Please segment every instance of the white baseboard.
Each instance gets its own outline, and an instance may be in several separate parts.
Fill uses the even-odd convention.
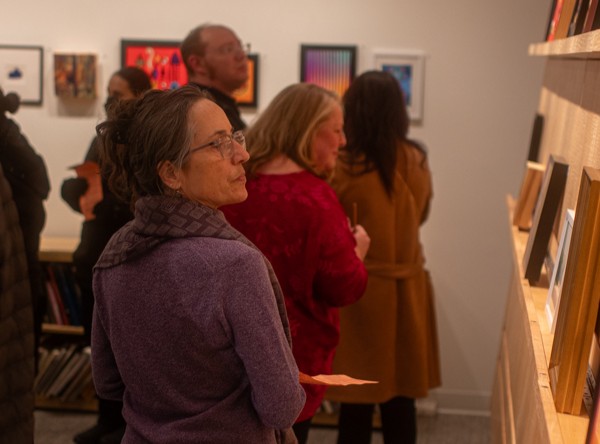
[[[486,416],[490,416],[490,408],[491,396],[490,392],[478,392],[472,391],[452,390],[440,388],[432,391],[428,397],[417,400],[417,413],[424,415],[434,415],[435,413]]]

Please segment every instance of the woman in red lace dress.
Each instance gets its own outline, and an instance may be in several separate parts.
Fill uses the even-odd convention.
[[[222,208],[229,222],[253,242],[270,260],[282,287],[292,334],[293,353],[301,372],[310,375],[331,373],[333,357],[339,338],[339,308],[354,303],[362,296],[366,286],[367,276],[362,260],[367,252],[370,240],[362,226],[355,226],[352,232],[342,208],[334,192],[325,180],[334,168],[340,148],[345,145],[342,109],[336,96],[318,86],[309,84],[295,84],[286,88],[277,95],[247,133],[248,148],[252,156],[246,165],[248,198],[245,202]],[[306,442],[311,420],[322,400],[326,386],[304,385],[307,396],[306,405],[297,420],[294,430],[300,443]]]

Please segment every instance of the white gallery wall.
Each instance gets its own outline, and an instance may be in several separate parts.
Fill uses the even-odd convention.
[[[41,45],[44,49],[44,90],[42,107],[21,107],[14,117],[34,147],[44,156],[50,174],[52,190],[46,205],[47,219],[44,235],[77,237],[82,219],[60,199],[61,181],[72,174],[66,167],[82,161],[97,124],[101,119],[106,86],[110,74],[120,67],[120,39],[181,40],[191,28],[206,21],[228,24],[260,55],[259,112],[280,89],[299,80],[299,48],[301,43],[358,45],[358,72],[371,68],[373,49],[420,50],[425,52],[424,120],[410,132],[428,147],[434,183],[434,198],[431,215],[423,230],[423,244],[435,287],[444,384],[431,395],[441,409],[487,413],[511,268],[511,255],[505,195],[518,192],[538,99],[544,60],[527,56],[528,44],[542,40],[550,7],[550,0],[458,0],[450,2],[443,0],[305,0],[301,2],[285,0],[224,1],[156,0],[52,1],[22,0],[2,4],[3,25],[0,29],[0,44]],[[97,53],[99,64],[99,98],[78,104],[58,101],[53,92],[53,52]],[[255,114],[245,114],[249,123]],[[364,335],[378,335],[377,330]]]

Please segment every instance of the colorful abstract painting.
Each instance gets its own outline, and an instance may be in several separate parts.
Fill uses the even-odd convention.
[[[97,56],[94,54],[54,54],[54,61],[55,94],[59,97],[64,98],[91,99],[96,98],[97,94],[96,81],[97,83]]]
[[[181,42],[175,41],[152,41],[130,40],[121,40],[121,49],[122,67],[130,66],[134,66],[144,70],[149,76],[154,89],[159,89],[164,90],[171,89],[175,89],[187,83],[187,72],[184,65],[179,47]]]
[[[333,46],[311,45],[301,45],[301,82],[313,83],[334,92],[341,97],[349,86],[355,76],[356,64],[356,46]]]
[[[258,89],[258,65],[259,63],[258,54],[247,54],[248,62],[248,80],[244,86],[238,90],[234,92],[233,96],[240,107],[251,107],[252,108],[257,106]]]

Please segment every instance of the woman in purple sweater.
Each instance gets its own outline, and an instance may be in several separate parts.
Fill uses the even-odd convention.
[[[124,400],[123,415],[128,425],[122,443],[271,443],[295,441],[290,428],[306,401],[290,346],[290,334],[282,294],[271,265],[254,245],[229,225],[217,207],[243,201],[247,196],[243,163],[248,160],[243,133],[233,131],[223,111],[196,88],[184,87],[174,91],[151,91],[138,101],[121,103],[98,128],[108,180],[115,192],[128,193],[135,205],[135,217],[112,237],[94,269],[94,291],[96,298],[92,331],[92,358],[94,382],[99,395],[107,399]]]

